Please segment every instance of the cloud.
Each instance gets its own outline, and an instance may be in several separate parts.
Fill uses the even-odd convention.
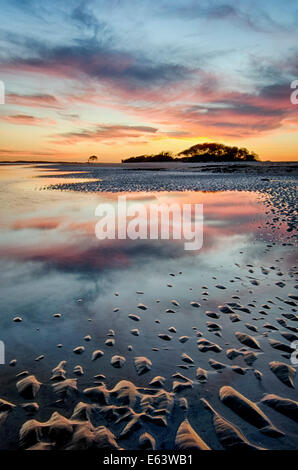
[[[148,126],[144,126],[112,125],[107,125],[101,124],[91,129],[83,129],[76,131],[58,134],[59,135],[55,136],[62,140],[65,144],[71,142],[73,143],[78,142],[85,140],[104,141],[114,139],[125,139],[138,138],[148,134],[150,135],[158,133],[158,129],[153,127]]]
[[[70,16],[80,30],[80,32],[83,28],[91,32],[95,37],[100,31],[107,30],[107,26],[106,23],[99,21],[99,20],[92,10],[91,5],[93,3],[87,0],[83,0],[74,8]]]
[[[0,148],[0,157],[6,158],[8,157],[12,157],[21,159],[26,157],[31,158],[38,157],[36,158],[42,157],[40,158],[46,157],[50,157],[54,154],[51,152],[38,151],[26,150],[20,150],[9,148]]]
[[[172,2],[167,0],[162,3],[162,8],[163,14],[190,19],[198,18],[210,22],[219,22],[221,23],[228,22],[232,23],[234,27],[239,28],[245,27],[247,30],[264,33],[275,33],[278,31],[284,31],[287,29],[280,19],[274,18],[269,10],[259,2],[252,0],[249,5],[244,1],[238,0],[238,2],[231,0],[222,1],[220,0],[201,0],[198,2],[195,0],[190,0],[186,2],[182,0],[175,2],[174,7]]]
[[[11,228],[14,230],[32,229],[41,230],[49,230],[58,228],[61,223],[63,219],[62,218],[52,217],[43,217],[41,218],[32,218],[20,220],[18,220],[12,224]]]
[[[36,117],[32,115],[20,114],[16,114],[18,115],[14,115],[0,116],[0,121],[2,121],[6,122],[10,124],[23,125],[38,126],[55,125],[56,123],[55,121],[50,119],[38,117]]]
[[[32,94],[30,95],[14,93],[8,93],[6,96],[6,100],[8,104],[18,105],[19,106],[37,107],[54,108],[58,108],[62,106],[56,96],[48,94]]]
[[[184,98],[175,104],[171,103],[165,103],[161,106],[153,108],[135,109],[135,112],[147,120],[151,120],[160,126],[166,126],[165,134],[171,137],[179,136],[181,131],[181,137],[186,136],[211,135],[222,138],[226,137],[241,138],[255,135],[282,127],[289,118],[298,121],[298,109],[290,103],[290,84],[285,81],[281,83],[274,83],[270,85],[260,86],[254,91],[249,92],[231,91],[216,87],[215,88],[202,86],[195,87],[185,93]],[[192,101],[191,105],[185,104]],[[171,127],[176,129],[171,132]]]
[[[109,85],[113,84],[118,87],[130,90],[141,89],[148,87],[163,86],[184,80],[193,75],[194,70],[178,64],[154,62],[143,56],[138,56],[131,53],[113,49],[106,45],[101,44],[96,38],[81,40],[76,40],[73,45],[51,47],[42,43],[35,42],[30,58],[14,57],[1,63],[0,70],[5,71],[20,71],[46,75],[53,75],[57,77],[66,77],[70,79],[83,79],[84,75],[90,78]]]

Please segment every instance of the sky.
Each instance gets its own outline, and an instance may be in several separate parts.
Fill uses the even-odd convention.
[[[287,0],[286,4],[278,0],[129,0],[0,0],[1,21],[0,30],[0,79],[5,85],[5,103],[0,105],[0,160],[47,160],[86,161],[90,155],[96,154],[100,162],[118,162],[127,157],[169,151],[175,154],[197,143],[214,141],[247,148],[259,154],[261,160],[298,160],[298,106],[291,102],[291,82],[298,79],[298,0]]]

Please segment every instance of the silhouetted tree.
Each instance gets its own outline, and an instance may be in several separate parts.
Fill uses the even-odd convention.
[[[229,146],[222,144],[213,142],[209,143],[197,144],[179,153],[178,156],[182,156],[182,158],[174,158],[170,152],[162,152],[156,155],[143,155],[122,160],[122,163],[156,162],[178,161],[185,162],[226,162],[249,161],[254,161],[258,160],[258,156],[255,152],[250,152],[245,148],[239,148],[235,146]]]
[[[98,157],[94,155],[90,156],[88,159],[88,163],[95,163],[98,159]]]
[[[187,162],[214,162],[219,161],[223,162],[234,161],[254,161],[258,159],[258,155],[253,152],[249,152],[246,148],[239,148],[235,146],[229,146],[222,144],[211,142],[212,143],[208,143],[197,144],[179,153],[178,155],[184,155],[181,160]]]
[[[131,157],[127,159],[123,159],[121,163],[129,163],[150,162],[161,162],[174,161],[174,159],[171,153],[172,152],[164,152],[164,151],[156,155],[143,155],[135,157]]]

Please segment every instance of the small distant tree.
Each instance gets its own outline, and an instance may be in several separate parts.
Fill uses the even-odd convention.
[[[98,161],[98,157],[94,155],[90,156],[88,159],[88,163],[94,163]]]

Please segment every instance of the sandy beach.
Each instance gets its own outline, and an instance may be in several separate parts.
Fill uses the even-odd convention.
[[[1,205],[5,222],[1,228],[1,257],[4,267],[1,277],[1,340],[6,344],[6,364],[1,366],[0,441],[1,449],[148,449],[205,449],[296,449],[298,444],[297,366],[293,360],[298,337],[296,243],[296,166],[260,164],[259,169],[232,171],[226,164],[221,169],[184,167],[139,168],[128,166],[54,165],[7,168],[1,182]],[[99,242],[94,235],[94,206],[99,201],[114,201],[119,192],[134,200],[162,202],[199,202],[204,204],[204,244],[202,250],[190,256],[177,241],[119,241]],[[13,211],[6,202],[15,200]]]

